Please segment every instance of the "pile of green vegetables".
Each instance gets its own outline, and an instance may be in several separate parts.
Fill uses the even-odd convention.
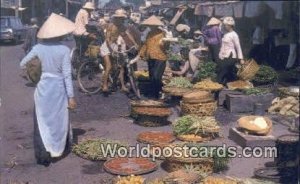
[[[187,39],[180,38],[179,37],[178,42],[181,47],[187,47],[191,46],[192,42],[191,41]]]
[[[191,82],[187,79],[183,77],[174,77],[174,79],[173,77],[167,85],[167,87],[171,87],[186,88],[192,88],[193,86]]]
[[[175,54],[172,52],[168,52],[168,60],[171,61],[182,61],[183,60],[181,56],[182,55],[176,54]]]
[[[213,62],[209,61],[211,62],[205,62],[200,64],[199,67],[199,74],[198,72],[197,80],[199,81],[209,78],[214,81],[215,80],[217,75],[216,72],[217,64]]]
[[[214,146],[214,147],[201,144],[193,143],[184,143],[184,144],[180,146],[185,146],[189,148],[193,148],[193,149],[193,154],[197,154],[200,156],[198,157],[207,158],[213,158],[214,164],[214,171],[216,172],[221,171],[227,168],[228,163],[230,159],[230,155],[227,148],[219,147]],[[198,148],[196,149],[194,149],[194,148]]]
[[[266,94],[270,92],[270,90],[266,88],[261,88],[253,87],[255,88],[244,89],[243,92],[247,95],[261,95]]]
[[[117,150],[122,147],[128,149],[128,145],[124,143],[118,141],[106,139],[87,139],[89,140],[85,140],[80,143],[76,145],[73,145],[72,151],[77,155],[83,158],[91,160],[108,160],[106,159],[114,156],[109,154],[107,155],[106,155],[102,152],[108,148],[109,150],[111,147],[112,153],[115,148]]]
[[[208,133],[206,131],[217,128],[219,127],[217,122],[214,117],[200,117],[193,115],[185,115],[187,116],[180,117],[173,125],[173,131],[175,135],[180,135],[193,134],[195,135]]]
[[[278,79],[278,74],[273,68],[269,66],[261,65],[259,70],[255,76],[253,80],[253,82],[257,83],[258,84],[270,84],[275,83]]]

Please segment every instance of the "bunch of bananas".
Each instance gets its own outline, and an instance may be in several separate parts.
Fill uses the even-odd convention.
[[[139,176],[136,176],[132,175],[130,176],[122,177],[118,176],[118,178],[116,184],[144,184],[145,179],[143,177]]]

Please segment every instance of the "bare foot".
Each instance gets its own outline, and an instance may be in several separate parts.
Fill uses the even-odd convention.
[[[122,87],[121,90],[121,92],[128,93],[129,93],[129,92],[128,88],[124,87]]]

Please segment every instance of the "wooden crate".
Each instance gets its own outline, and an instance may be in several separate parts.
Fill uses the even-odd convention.
[[[275,95],[271,93],[266,93],[268,94],[258,95],[252,95],[232,94],[227,94],[226,97],[226,106],[229,111],[233,113],[246,113],[253,112],[255,103],[259,103],[262,104],[263,108],[263,109],[267,110],[271,105],[272,101],[275,97]]]

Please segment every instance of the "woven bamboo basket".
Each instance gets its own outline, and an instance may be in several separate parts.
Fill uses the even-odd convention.
[[[161,107],[132,107],[131,109],[131,113],[132,115],[145,116],[150,116],[165,117],[169,117],[167,116],[171,115],[171,110],[169,108]]]
[[[201,178],[198,173],[196,173],[192,171],[183,170],[179,170],[168,174],[164,179],[163,177],[163,182],[166,184],[178,184],[182,183],[189,184],[199,184]]]
[[[149,154],[150,152],[151,157],[154,157],[155,154],[155,159],[164,160],[165,160],[165,157],[161,154],[159,154],[160,150],[164,150],[163,149],[170,146],[170,144],[168,143],[159,143],[157,144],[151,145],[149,149]]]
[[[189,103],[181,102],[181,106],[182,114],[185,115],[189,115],[206,116],[213,116],[217,108],[217,102],[215,101],[211,101],[213,102],[210,102],[194,104]]]
[[[240,68],[237,74],[240,79],[245,80],[249,80],[253,79],[256,74],[258,71],[260,67],[259,66],[256,62],[256,61],[252,59],[252,60],[247,61],[248,64],[245,65]]]
[[[192,134],[180,135],[176,135],[176,138],[181,141],[188,142],[206,142],[212,140],[216,137],[218,137],[218,135],[220,131],[220,127],[215,127],[217,128],[206,130],[205,129],[205,133],[199,133],[196,135]]]
[[[238,120],[239,129],[250,134],[259,135],[268,135],[272,128],[272,120],[267,117],[263,117],[266,122],[268,126],[264,129],[257,129],[257,127],[256,126],[248,125],[248,127],[247,128],[243,127],[247,122],[254,121],[257,116],[244,116]]]
[[[177,171],[182,169],[186,169],[186,167],[192,167],[196,170],[202,173],[209,174],[213,173],[214,162],[212,158],[183,158],[167,157],[163,164],[163,168],[168,172],[172,172]]]
[[[166,103],[165,105],[164,102],[156,100],[132,100],[130,103],[131,107],[166,107]]]
[[[172,122],[168,121],[168,116],[163,117],[153,116],[143,115],[139,115],[135,117],[135,119],[134,123],[140,125],[140,126],[149,127],[157,127],[169,125]]]
[[[156,145],[162,143],[170,143],[174,141],[176,139],[173,134],[169,132],[157,131],[144,131],[146,132],[141,132],[137,137],[137,141],[145,144],[149,144]]]
[[[181,141],[188,142],[192,142],[196,143],[199,142],[203,142],[210,141],[211,139],[211,137],[204,137],[197,135],[188,134],[186,135],[176,135],[176,138]]]
[[[163,92],[168,94],[172,96],[177,96],[181,97],[185,94],[189,92],[193,91],[193,89],[187,88],[170,87],[169,87],[164,87],[163,90]]]

